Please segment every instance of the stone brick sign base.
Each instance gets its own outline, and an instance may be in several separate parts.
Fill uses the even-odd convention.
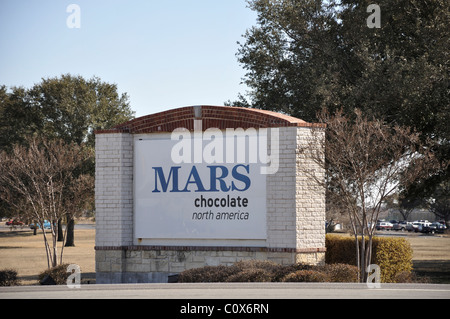
[[[325,246],[325,191],[317,186],[302,173],[301,166],[323,173],[310,159],[300,157],[299,150],[305,144],[313,126],[321,125],[308,123],[299,119],[268,111],[242,108],[209,106],[195,106],[176,109],[135,119],[111,129],[96,132],[96,265],[97,283],[134,283],[167,282],[170,275],[177,274],[185,270],[210,265],[230,265],[238,261],[251,259],[268,260],[283,264],[303,263],[314,264],[324,264]],[[202,132],[213,127],[224,131],[231,128],[256,129],[277,128],[279,135],[279,161],[276,173],[264,176],[265,186],[264,211],[251,212],[254,214],[265,214],[264,237],[250,238],[201,238],[201,235],[183,238],[178,235],[152,236],[151,231],[146,238],[136,236],[137,226],[142,229],[142,221],[137,213],[141,203],[136,190],[136,181],[144,173],[136,171],[135,145],[139,141],[147,139],[170,140],[170,133],[179,128],[184,128],[191,132],[196,130],[196,123],[200,125]],[[175,168],[170,176],[166,170],[167,184],[174,181]],[[148,210],[149,216],[160,216],[158,211]],[[152,200],[153,193],[149,191],[149,200],[141,202],[147,203]],[[157,177],[152,177],[149,181],[158,183]],[[149,224],[155,219],[145,219]],[[219,183],[221,176],[215,176]],[[166,181],[159,175],[161,182]],[[161,215],[173,212],[168,211]]]
[[[318,265],[324,263],[324,255],[325,249],[285,249],[247,248],[239,247],[235,248],[215,247],[153,247],[132,246],[128,247],[98,247],[96,251],[97,275],[97,283],[130,283],[167,282],[168,276],[180,273],[185,270],[199,267],[222,265],[229,266],[241,260],[268,260],[283,264],[291,264],[298,263]]]

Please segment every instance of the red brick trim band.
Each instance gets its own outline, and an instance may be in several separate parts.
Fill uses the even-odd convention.
[[[232,128],[260,128],[283,127],[326,127],[326,124],[314,123],[309,123],[297,118],[271,111],[256,109],[236,107],[214,106],[189,106],[170,110],[146,116],[140,117],[119,125],[111,129],[101,130],[95,131],[95,134],[125,133],[136,134],[166,132],[172,132],[178,128],[185,128],[191,131],[194,131],[194,120],[202,120],[202,130],[213,128],[223,129]]]
[[[318,248],[279,248],[257,247],[237,247],[215,246],[150,246],[144,245],[146,246],[131,245],[133,246],[95,246],[95,251],[227,251],[250,252],[268,252],[291,253],[307,253],[326,252],[326,247]]]

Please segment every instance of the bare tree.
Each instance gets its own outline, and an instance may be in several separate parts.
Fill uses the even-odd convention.
[[[357,259],[356,263],[360,270],[360,281],[364,283],[367,279],[367,268],[371,261],[372,249],[372,241],[375,231],[375,227],[383,201],[401,186],[406,187],[420,178],[429,176],[438,169],[438,162],[435,158],[430,148],[421,142],[418,134],[412,132],[407,128],[389,126],[377,119],[369,120],[364,118],[359,110],[355,110],[354,119],[344,116],[342,111],[338,111],[334,116],[324,111],[319,115],[321,122],[327,123],[326,138],[323,138],[323,128],[313,128],[308,144],[300,150],[300,153],[311,158],[317,164],[326,170],[325,178],[313,171],[307,169],[306,173],[320,185],[327,188],[328,201],[334,202],[335,206],[344,207],[351,222],[351,228],[354,234]]]
[[[58,225],[57,221],[64,216],[74,217],[79,211],[83,204],[93,193],[93,178],[86,174],[80,174],[83,163],[92,155],[86,152],[84,148],[76,144],[66,144],[60,140],[48,140],[44,138],[32,138],[27,141],[29,146],[14,145],[11,153],[1,152],[0,157],[0,197],[11,205],[24,213],[26,218],[37,221],[42,229],[47,256],[48,268],[58,266],[58,252],[57,245]],[[46,219],[51,223],[51,238],[48,238],[43,226]],[[62,247],[59,263],[62,263],[63,249]]]

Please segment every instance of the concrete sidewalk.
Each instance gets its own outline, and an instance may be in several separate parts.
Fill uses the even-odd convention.
[[[368,289],[365,284],[312,283],[205,283],[201,284],[133,284],[111,285],[83,285],[78,289],[70,289],[65,286],[32,286],[0,287],[0,299],[128,299],[235,299],[350,299],[450,299],[450,285],[412,284],[382,284],[380,289]]]

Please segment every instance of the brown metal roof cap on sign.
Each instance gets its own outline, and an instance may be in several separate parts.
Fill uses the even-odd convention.
[[[95,131],[96,134],[119,133],[130,133],[135,134],[165,132],[172,132],[178,128],[185,128],[191,131],[194,130],[194,120],[202,120],[202,130],[210,128],[226,129],[227,128],[248,128],[293,127],[325,127],[325,124],[309,123],[297,118],[283,114],[266,110],[249,108],[222,106],[190,106],[188,107],[183,107],[137,118],[122,124],[118,125],[111,129]]]

